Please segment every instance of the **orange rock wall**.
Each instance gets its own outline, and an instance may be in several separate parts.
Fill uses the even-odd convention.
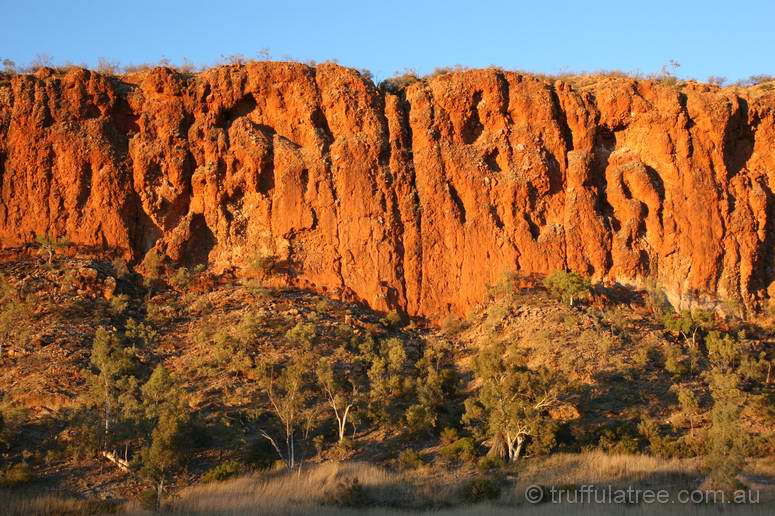
[[[567,267],[598,279],[663,287],[675,301],[697,292],[758,307],[775,294],[775,197],[775,94],[761,95],[691,83],[681,88],[625,78],[606,78],[584,87],[495,70],[456,72],[409,85],[400,95],[381,92],[355,71],[334,65],[311,67],[294,63],[260,63],[216,68],[190,78],[165,68],[115,79],[77,68],[60,75],[48,70],[0,81],[0,244],[7,248],[30,242],[41,232],[67,236],[73,243],[119,249],[136,261],[153,248],[179,263],[207,262],[216,269],[239,267],[255,254],[275,254],[295,284],[362,301],[377,309],[395,308],[436,319],[451,311],[465,314],[505,272],[544,273]]]

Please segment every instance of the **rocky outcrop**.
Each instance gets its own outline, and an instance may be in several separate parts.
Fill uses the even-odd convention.
[[[775,198],[775,94],[689,83],[681,86],[624,78],[601,78],[584,86],[494,70],[456,72],[413,83],[396,94],[381,91],[355,71],[334,65],[311,67],[292,62],[219,67],[191,77],[163,68],[116,79],[76,68],[61,75],[46,69],[0,82],[0,243],[7,248],[30,242],[39,234],[65,235],[76,244],[118,249],[136,261],[153,249],[180,263],[206,262],[217,270],[241,266],[257,255],[273,255],[291,283],[366,302],[376,309],[395,308],[436,319],[451,311],[463,313],[483,298],[487,284],[495,283],[503,272],[544,273],[568,267],[597,279],[663,287],[675,300],[703,294],[759,307],[775,294]]]

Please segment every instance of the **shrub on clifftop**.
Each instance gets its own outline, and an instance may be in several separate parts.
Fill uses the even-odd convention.
[[[591,292],[591,285],[589,281],[577,273],[565,271],[557,271],[545,277],[543,284],[552,294],[557,296],[572,307],[575,300],[589,296]]]

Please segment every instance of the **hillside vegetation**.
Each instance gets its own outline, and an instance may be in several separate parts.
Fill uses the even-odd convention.
[[[2,416],[2,495],[17,512],[91,512],[163,508],[175,512],[248,512],[265,503],[264,511],[285,512],[324,505],[332,511],[370,507],[426,509],[482,502],[506,507],[524,503],[525,485],[579,485],[590,483],[732,490],[743,487],[760,491],[763,502],[773,500],[775,433],[772,326],[765,320],[744,320],[729,306],[727,314],[672,309],[659,291],[639,292],[616,285],[594,285],[577,274],[559,271],[543,278],[506,275],[488,290],[487,300],[464,319],[451,316],[438,328],[395,312],[381,313],[306,291],[277,286],[272,269],[258,259],[238,275],[174,267],[153,254],[135,272],[125,262],[47,241],[30,253],[7,253],[0,264],[0,320]]]

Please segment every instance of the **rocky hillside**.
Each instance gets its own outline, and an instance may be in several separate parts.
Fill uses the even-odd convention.
[[[439,320],[449,311],[464,313],[484,298],[486,287],[508,270],[528,274],[570,268],[599,280],[660,286],[676,301],[722,299],[753,308],[765,307],[774,293],[775,94],[771,84],[739,88],[615,77],[556,81],[493,69],[450,73],[378,87],[355,71],[338,66],[272,62],[220,67],[192,76],[163,67],[113,78],[78,68],[62,72],[43,68],[33,75],[5,76],[0,81],[0,246],[17,248],[46,233],[82,245],[116,249],[136,262],[152,251],[187,265],[205,262],[218,272],[264,258],[291,283],[350,300],[364,301],[377,310],[394,309]]]
[[[299,457],[306,464],[348,460],[399,469],[420,467],[421,477],[447,488],[431,487],[403,497],[416,504],[448,497],[450,487],[474,476],[489,452],[489,441],[474,435],[464,416],[481,383],[475,361],[483,349],[502,343],[535,370],[546,369],[563,383],[562,403],[551,409],[545,428],[551,437],[544,449],[528,448],[530,460],[545,460],[544,452],[644,453],[652,456],[686,459],[690,482],[702,482],[701,457],[711,440],[715,405],[713,368],[733,371],[740,390],[735,428],[745,439],[749,470],[742,478],[750,485],[762,484],[763,500],[774,500],[775,390],[773,383],[773,330],[734,319],[703,319],[695,312],[688,328],[636,292],[595,287],[594,295],[571,307],[539,285],[520,287],[521,278],[506,277],[488,291],[485,303],[465,320],[449,318],[441,328],[425,327],[389,314],[385,317],[358,304],[340,302],[300,289],[269,288],[256,281],[181,269],[145,279],[117,259],[112,262],[86,253],[71,252],[72,256],[0,255],[0,502],[11,487],[121,503],[136,498],[152,484],[142,466],[152,435],[145,391],[160,365],[175,379],[164,391],[169,399],[181,392],[187,417],[185,455],[169,473],[170,494],[219,476],[261,470],[278,459],[260,431],[280,436],[282,427],[271,411],[263,366],[269,364],[287,371],[291,358],[311,353],[312,365],[335,359],[342,379],[359,387],[352,396],[355,406],[345,442],[337,442],[337,427],[328,399],[319,385],[317,364],[306,375],[305,431],[297,434]],[[100,334],[115,335],[132,367],[115,373],[113,435],[104,434],[104,392],[99,346]],[[102,453],[111,449],[128,458],[131,468],[119,468]],[[9,482],[9,471],[25,465],[28,476]],[[578,470],[554,459],[556,472]],[[637,481],[669,482],[662,477],[639,476]],[[676,462],[658,465],[675,476]],[[767,473],[755,473],[759,461]],[[28,509],[18,514],[44,513]]]

